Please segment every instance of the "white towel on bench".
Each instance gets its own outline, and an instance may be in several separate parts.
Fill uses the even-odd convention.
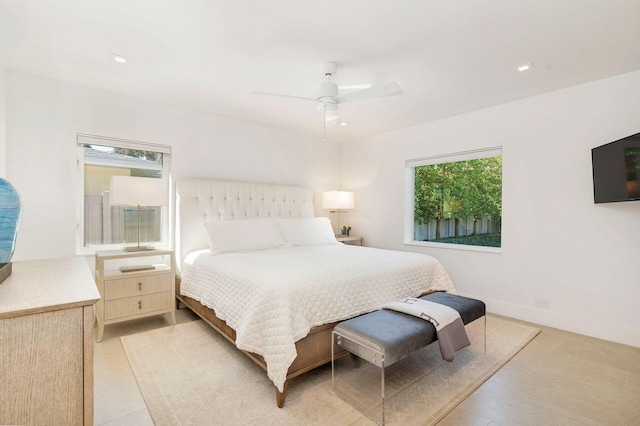
[[[436,329],[437,336],[443,359],[450,362],[454,359],[455,352],[465,347],[471,345],[460,315],[456,310],[445,305],[428,301],[423,299],[411,298],[406,298],[383,305],[383,308],[405,313],[428,321],[432,323]]]

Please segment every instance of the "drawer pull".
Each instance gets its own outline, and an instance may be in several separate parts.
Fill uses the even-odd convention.
[[[141,291],[142,291],[142,282],[138,282],[138,290]]]
[[[138,301],[138,309],[142,309],[142,301]]]

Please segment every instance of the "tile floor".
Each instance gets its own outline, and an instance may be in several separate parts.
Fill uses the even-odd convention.
[[[440,422],[440,426],[492,425],[640,425],[640,349],[574,334],[538,325],[543,331],[516,356]],[[121,344],[120,336],[170,325],[169,315],[162,315],[105,327],[103,342],[95,344],[95,359],[94,368],[95,388],[95,425],[153,425]],[[177,322],[185,322],[198,318],[187,309],[179,309],[177,313]]]
[[[125,335],[134,334],[157,328],[169,326],[171,322],[169,314],[164,314],[132,321],[105,326],[103,340],[99,343],[95,342],[97,337],[97,326],[94,331],[94,426],[106,425],[139,426],[154,425],[136,381],[121,343],[120,337]],[[176,322],[181,323],[199,318],[188,309],[178,309],[176,313]]]

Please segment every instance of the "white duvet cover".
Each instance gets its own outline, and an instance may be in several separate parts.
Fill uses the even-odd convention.
[[[212,256],[208,250],[191,253],[185,260],[182,270],[181,293],[214,310],[218,318],[225,320],[236,332],[236,346],[240,349],[263,355],[268,367],[268,376],[282,393],[288,369],[296,357],[295,342],[307,335],[311,327],[346,319],[381,308],[382,304],[404,297],[416,297],[429,291],[446,291],[455,293],[455,289],[448,275],[439,261],[427,255],[338,244],[330,245],[288,247],[247,252],[228,253]]]

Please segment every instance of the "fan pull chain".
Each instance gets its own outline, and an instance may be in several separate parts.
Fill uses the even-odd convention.
[[[323,142],[326,142],[326,103],[323,103]]]

